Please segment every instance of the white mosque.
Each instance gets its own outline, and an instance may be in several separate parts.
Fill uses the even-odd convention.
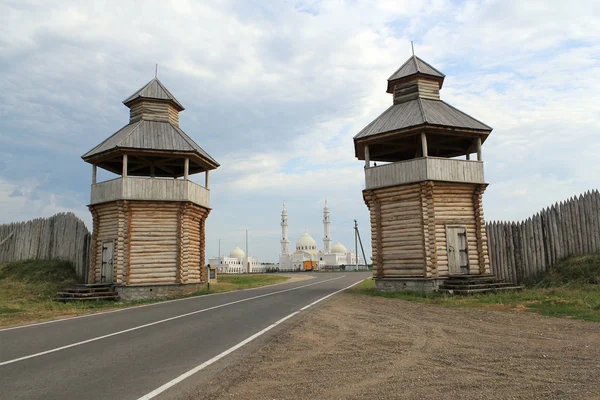
[[[288,217],[285,202],[283,206],[281,223],[282,229],[281,252],[279,262],[279,271],[301,271],[307,269],[323,269],[327,267],[336,267],[343,266],[347,269],[354,268],[357,263],[356,253],[350,251],[343,245],[339,241],[331,247],[330,224],[330,211],[326,198],[324,208],[323,221],[324,225],[323,250],[317,249],[316,241],[306,232],[301,236],[296,243],[296,251],[289,254],[288,225]]]
[[[209,259],[209,264],[216,267],[218,273],[240,274],[245,273],[261,273],[265,272],[266,266],[261,263],[259,259],[249,256],[247,257],[244,251],[241,248],[237,247],[229,253],[229,256],[222,256],[218,258],[213,258]]]

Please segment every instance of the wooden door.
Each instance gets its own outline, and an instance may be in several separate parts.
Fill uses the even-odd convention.
[[[101,278],[101,283],[112,283],[113,279],[113,256],[114,242],[112,241],[102,243],[102,255]]]
[[[465,227],[459,226],[447,226],[446,229],[447,247],[449,271],[450,275],[467,274],[469,273],[467,238],[467,232]]]

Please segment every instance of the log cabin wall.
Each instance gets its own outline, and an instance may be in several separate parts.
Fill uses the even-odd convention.
[[[363,196],[370,212],[374,274],[376,278],[437,278],[449,276],[446,231],[446,225],[466,227],[469,268],[469,274],[489,274],[490,269],[487,240],[482,205],[482,195],[487,185],[425,181],[425,182],[364,191]]]
[[[424,250],[423,205],[421,183],[364,191],[363,196],[370,211],[373,261],[374,259],[374,273],[377,278],[425,277],[426,269],[426,255]]]
[[[422,98],[439,100],[440,96],[439,92],[440,86],[438,81],[426,79],[412,79],[412,80],[395,84],[393,89],[394,97],[394,104],[410,101],[418,98]]]
[[[89,208],[93,219],[93,231],[90,249],[90,258],[89,283],[101,283],[102,249],[103,243],[112,241],[114,243],[113,264],[113,282],[116,284],[122,284],[124,279],[125,270],[124,269],[125,263],[128,256],[128,232],[127,209],[128,206],[126,201],[113,202],[90,206]]]
[[[140,100],[130,106],[130,123],[133,123],[143,119],[150,121],[169,122],[176,126],[179,126],[178,111],[174,106],[167,102],[151,100]]]
[[[209,210],[198,206],[192,203],[184,203],[181,208],[179,213],[179,217],[181,229],[181,248],[179,265],[180,269],[180,283],[194,283],[207,282],[207,271],[204,267],[205,261],[205,221],[208,216]]]
[[[178,279],[179,236],[180,230],[178,224],[178,215],[181,203],[172,202],[132,201],[130,206],[131,218],[131,253],[129,261],[129,273],[127,284],[146,284],[177,283]]]
[[[90,271],[89,283],[99,283],[101,278],[102,252],[102,243],[109,241],[114,241],[113,283],[117,285],[144,285],[206,282],[207,274],[204,267],[205,253],[205,220],[210,210],[189,202],[131,201],[117,201],[90,206],[90,210],[93,216],[94,232],[92,236]]]
[[[457,226],[465,226],[467,234],[469,269],[470,274],[490,273],[487,239],[485,232],[485,224],[483,219],[482,200],[482,195],[485,185],[439,182],[433,182],[433,192],[435,215],[435,229],[438,275],[441,277],[449,275],[446,232],[446,225]]]

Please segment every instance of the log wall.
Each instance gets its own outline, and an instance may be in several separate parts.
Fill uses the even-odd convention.
[[[123,264],[125,259],[124,248],[124,242],[128,234],[124,230],[127,222],[124,213],[124,201],[107,203],[88,207],[92,215],[93,225],[93,231],[90,249],[90,253],[89,283],[101,283],[102,249],[103,243],[113,241],[114,243],[113,252],[114,256],[113,260],[113,279],[115,283],[120,284],[123,280]]]
[[[446,225],[464,226],[467,231],[469,266],[469,274],[482,274],[490,272],[487,239],[482,207],[482,195],[486,185],[442,182],[427,181],[423,182],[373,190],[364,190],[363,195],[370,212],[374,275],[378,278],[418,277],[423,278],[435,278],[449,276],[446,234]]]
[[[422,213],[421,184],[413,184],[403,186],[374,190],[366,190],[362,193],[370,211],[371,225],[372,249],[374,264],[374,273],[377,278],[406,277],[423,277],[425,273],[424,234]]]
[[[95,251],[90,268],[90,282],[100,282],[102,250],[102,241],[115,240],[113,279],[115,284],[135,285],[148,284],[200,283],[206,281],[206,272],[204,267],[205,253],[205,221],[209,210],[189,202],[123,201],[119,201],[90,206],[94,221],[94,235],[91,243]]]
[[[26,260],[31,259],[58,259],[72,262],[80,279],[87,277],[89,264],[89,249],[91,235],[83,221],[72,213],[60,213],[48,218],[40,218],[25,222],[12,223],[0,225],[0,263]]]
[[[525,221],[517,222],[491,222],[486,225],[489,244],[492,272],[498,277],[510,282],[522,283],[526,280],[535,278],[563,259],[572,256],[600,253],[600,193],[596,189],[548,207]]]
[[[136,122],[142,119],[152,121],[169,122],[176,126],[179,126],[178,111],[170,104],[166,102],[149,100],[141,100],[130,106],[130,123]]]
[[[418,79],[405,82],[399,83],[394,86],[394,103],[396,104],[413,100],[420,97],[423,98],[439,100],[440,98],[439,92],[440,86],[437,81],[428,79]]]
[[[486,185],[476,185],[436,182],[432,183],[433,189],[435,216],[435,228],[437,259],[437,264],[439,276],[449,276],[446,230],[446,225],[465,226],[467,233],[467,244],[470,274],[490,273],[489,258],[487,251],[487,238],[485,233],[482,203],[482,194]]]

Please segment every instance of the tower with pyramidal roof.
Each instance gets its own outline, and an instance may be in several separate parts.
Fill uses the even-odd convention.
[[[185,108],[158,79],[154,78],[123,102],[130,110],[130,121],[127,125],[81,157],[93,166],[90,210],[93,217],[93,230],[90,255],[89,283],[113,283],[122,298],[135,297],[151,297],[196,290],[208,280],[205,265],[205,221],[210,211],[209,172],[220,165],[179,127],[179,114]],[[115,179],[97,183],[97,167],[120,175]],[[190,180],[189,175],[205,173],[204,187]]]
[[[393,104],[354,137],[355,156],[364,162],[366,186],[363,196],[370,212],[374,274],[377,288],[389,290],[408,289],[435,291],[444,279],[458,275],[488,275],[490,268],[482,205],[482,195],[487,185],[484,180],[481,146],[493,129],[442,100],[439,93],[444,81],[445,75],[418,57],[412,56],[388,79],[387,90],[393,97]],[[471,159],[471,154],[477,154],[476,159]]]

